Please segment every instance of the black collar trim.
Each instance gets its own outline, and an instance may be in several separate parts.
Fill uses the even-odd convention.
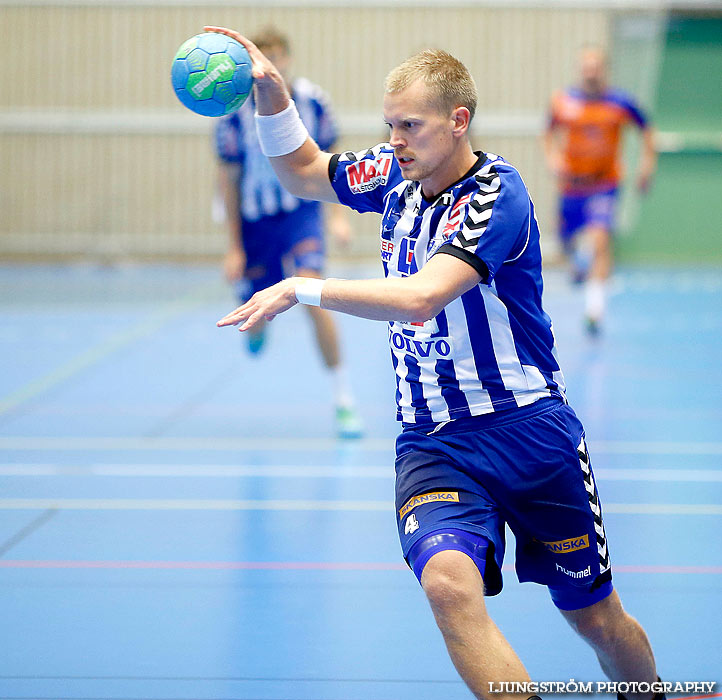
[[[424,201],[431,203],[435,203],[438,199],[442,197],[462,181],[466,179],[482,166],[485,161],[486,161],[487,157],[485,153],[480,151],[474,151],[475,155],[477,155],[477,160],[465,174],[447,187],[442,191],[432,197],[428,197],[423,193],[423,189],[421,189],[421,194]]]

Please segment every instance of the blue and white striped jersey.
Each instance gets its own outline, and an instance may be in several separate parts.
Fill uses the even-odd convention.
[[[404,180],[390,144],[381,144],[367,151],[333,155],[329,169],[330,180],[340,201],[358,211],[382,213],[380,255],[386,276],[403,277],[413,274],[438,252],[455,255],[470,264],[482,275],[481,283],[447,305],[436,317],[420,325],[399,320],[389,323],[389,340],[397,381],[398,418],[406,423],[435,423],[528,405],[541,398],[552,396],[564,398],[564,382],[557,358],[550,318],[542,309],[541,256],[538,225],[527,189],[516,169],[497,155],[481,153],[475,165],[465,176],[431,200],[423,196],[420,183]]]
[[[217,120],[215,128],[215,145],[219,159],[229,163],[239,163],[241,167],[241,215],[243,220],[253,222],[265,217],[296,210],[303,201],[284,190],[267,158],[262,154],[257,136],[254,117],[255,105],[252,95],[240,109],[228,116]],[[291,84],[291,92],[301,118],[313,139],[325,150],[329,149],[337,139],[337,126],[327,97],[321,88],[304,78],[298,78]]]

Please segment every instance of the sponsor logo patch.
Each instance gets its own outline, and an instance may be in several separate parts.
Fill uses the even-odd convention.
[[[572,571],[568,570],[560,565],[561,564],[556,563],[556,569],[566,575],[572,578],[577,579],[586,577],[591,575],[591,565],[581,571]]]
[[[390,262],[393,254],[394,248],[394,243],[388,240],[382,239],[381,242],[381,255],[382,261],[386,262]]]
[[[420,505],[433,502],[459,502],[459,497],[458,492],[430,492],[432,493],[422,494],[411,498],[399,511],[399,517],[402,518],[413,509]]]
[[[446,223],[443,228],[442,233],[443,239],[447,240],[455,231],[459,229],[464,220],[463,214],[465,205],[471,200],[471,194],[467,194],[459,199],[450,212]]]
[[[412,355],[420,359],[431,359],[435,360],[444,359],[448,359],[452,353],[451,339],[447,337],[434,337],[422,339],[416,339],[403,333],[389,329],[389,342],[394,352],[401,352]]]
[[[380,154],[376,160],[364,159],[356,162],[348,166],[346,170],[347,181],[349,188],[353,193],[358,194],[370,191],[387,182],[393,158],[393,154]]]
[[[589,546],[588,535],[586,533],[580,537],[576,537],[554,542],[546,542],[542,541],[542,544],[550,551],[554,553],[567,553],[590,547]]]

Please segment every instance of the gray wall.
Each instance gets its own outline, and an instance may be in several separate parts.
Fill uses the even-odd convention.
[[[387,70],[421,47],[432,45],[449,50],[465,62],[477,80],[481,100],[473,138],[476,148],[499,153],[519,167],[536,202],[548,250],[554,250],[553,185],[544,168],[538,139],[550,93],[573,79],[576,51],[588,41],[607,43],[617,10],[570,6],[530,7],[522,3],[484,3],[473,6],[337,6],[291,3],[287,6],[247,7],[180,2],[70,2],[66,3],[0,4],[0,64],[6,67],[0,98],[0,154],[5,165],[0,172],[0,256],[85,255],[115,257],[197,258],[220,255],[225,246],[225,230],[210,218],[215,168],[209,137],[209,120],[189,113],[175,99],[169,81],[170,61],[180,43],[207,23],[228,25],[249,34],[270,23],[292,35],[296,70],[322,85],[334,99],[343,130],[342,147],[358,150],[386,138],[381,116],[382,82]],[[349,254],[353,257],[372,257],[377,249],[376,217],[352,215],[358,238]]]

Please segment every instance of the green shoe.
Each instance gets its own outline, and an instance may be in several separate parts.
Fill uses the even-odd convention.
[[[587,335],[594,338],[598,337],[601,332],[600,322],[596,319],[588,316],[585,317],[584,324]]]
[[[337,407],[336,412],[336,429],[338,437],[344,439],[357,439],[363,437],[363,427],[361,421],[357,415],[353,408],[345,407]]]
[[[248,349],[251,355],[256,356],[260,354],[265,344],[266,338],[265,328],[259,332],[249,333],[247,338],[248,342]]]

